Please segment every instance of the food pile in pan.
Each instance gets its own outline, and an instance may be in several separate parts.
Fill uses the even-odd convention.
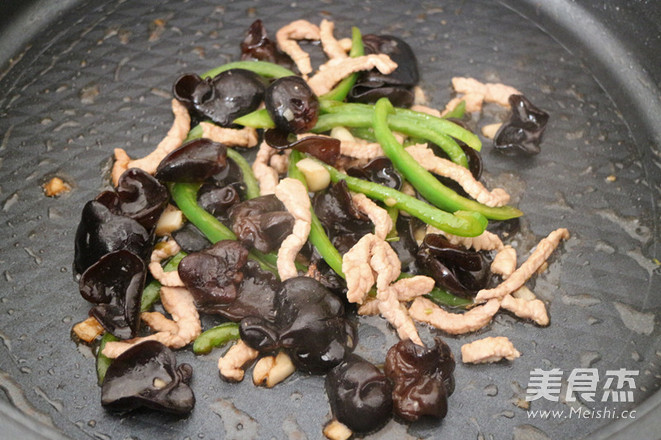
[[[185,73],[173,84],[173,126],[151,154],[137,159],[116,148],[111,187],[86,203],[76,235],[74,269],[82,296],[93,304],[88,319],[73,327],[81,341],[98,344],[97,366],[103,406],[120,412],[142,407],[182,414],[192,411],[195,401],[190,383],[194,367],[188,364],[177,365],[173,350],[192,349],[197,355],[233,343],[217,361],[221,378],[240,382],[251,365],[254,385],[273,387],[298,370],[304,374],[326,375],[326,389],[334,419],[323,429],[328,438],[346,438],[380,429],[392,416],[412,423],[423,417],[445,418],[454,383],[455,357],[441,337],[423,342],[417,327],[427,324],[454,336],[486,327],[501,308],[543,327],[550,323],[545,305],[524,284],[543,267],[558,244],[569,237],[567,229],[552,230],[519,265],[516,249],[506,242],[515,235],[516,219],[524,213],[509,205],[510,195],[502,188],[487,189],[482,181],[481,139],[469,129],[470,115],[478,116],[485,101],[512,109],[510,119],[485,131],[504,154],[537,154],[548,116],[512,87],[458,77],[451,80],[457,95],[442,111],[424,106],[416,58],[408,44],[395,36],[353,33],[351,39],[335,39],[333,23],[324,19],[319,26],[301,19],[278,30],[272,42],[259,19],[249,29],[241,46],[242,60],[217,67],[205,74]],[[401,340],[383,354],[383,369],[354,354],[360,315],[387,320]],[[493,335],[462,346],[460,359],[466,363],[512,361],[521,355],[506,337]],[[329,60],[314,70],[300,40],[318,41]],[[203,330],[199,314],[216,315],[218,326]],[[252,165],[243,156],[252,147],[258,150]]]

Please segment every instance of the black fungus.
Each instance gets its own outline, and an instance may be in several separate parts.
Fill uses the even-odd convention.
[[[509,121],[502,124],[494,138],[494,146],[496,150],[508,155],[519,155],[530,156],[538,154],[541,150],[540,145],[549,118],[549,114],[533,105],[529,100],[522,95],[510,95],[509,100],[512,111]]]
[[[334,417],[355,432],[363,433],[373,431],[384,425],[390,417],[392,410],[392,386],[384,374],[373,364],[352,353],[340,364],[331,370],[326,376],[325,387]]]
[[[119,250],[105,255],[83,273],[79,281],[79,291],[84,298],[97,305],[90,310],[90,315],[96,318],[106,331],[121,339],[128,339],[136,336],[139,329],[141,300],[146,276],[146,268],[142,259],[131,252],[124,250]]]
[[[264,140],[273,148],[279,150],[283,150],[291,148],[311,155],[328,164],[334,165],[339,158],[341,153],[339,140],[325,136],[310,135],[298,140],[294,137],[290,142],[289,136],[291,134],[278,129],[268,129],[264,135]]]
[[[148,257],[151,247],[151,237],[149,232],[137,221],[121,215],[114,214],[109,208],[99,201],[93,200],[86,203],[82,211],[81,220],[77,229],[75,238],[74,275],[80,274],[106,254],[119,250],[124,249],[132,252],[144,260]]]
[[[351,195],[345,181],[340,181],[331,185],[327,190],[316,193],[313,199],[313,207],[315,212],[326,231],[333,244],[342,254],[346,252],[364,235],[373,231],[374,226],[367,216],[358,210],[351,199]]]
[[[232,186],[237,191],[241,197],[245,197],[245,185],[242,171],[236,162],[228,157],[227,160],[227,165],[207,181],[214,184],[218,187]]]
[[[235,205],[240,203],[240,196],[235,186],[230,185],[222,187],[219,187],[214,184],[204,184],[198,192],[197,197],[198,204],[205,210],[213,215],[224,223],[229,217],[230,209]]]
[[[402,178],[398,171],[395,170],[391,160],[386,157],[378,157],[373,159],[365,165],[358,167],[352,167],[347,170],[348,175],[370,181],[398,190],[400,190],[402,185]]]
[[[490,254],[462,248],[452,244],[440,234],[427,234],[417,253],[417,262],[424,272],[433,278],[438,286],[453,294],[465,297],[474,297],[479,290],[492,287],[498,280],[490,271]]]
[[[277,128],[285,132],[297,133],[302,133],[308,131],[313,128],[317,121],[319,112],[319,102],[317,97],[302,77],[294,76],[288,76],[276,80],[266,89],[264,101],[268,113],[274,122]]]
[[[280,348],[284,349],[298,368],[303,371],[314,374],[323,374],[341,362],[353,350],[355,343],[355,328],[344,316],[344,307],[342,301],[319,282],[309,277],[294,277],[283,282],[280,290],[276,293],[274,301],[274,319],[269,319],[262,316],[250,316],[241,320],[240,329],[241,339],[251,347],[262,352],[272,352]]]
[[[172,237],[182,249],[182,250],[188,254],[201,251],[212,246],[212,244],[200,230],[190,222],[186,222],[182,228],[172,232]]]
[[[171,152],[161,161],[156,170],[155,177],[160,180],[168,182],[202,182],[220,172],[227,164],[227,147],[222,144],[203,138],[199,138],[186,143],[179,148]]]
[[[115,206],[117,210],[116,214],[125,216],[134,219],[144,226],[147,230],[151,230],[156,224],[167,204],[169,200],[169,194],[166,188],[156,179],[149,174],[142,170],[137,168],[130,168],[121,175],[118,181],[117,187],[114,192],[107,191],[96,197],[99,200],[103,199],[105,194],[116,194],[116,201],[111,203]],[[106,204],[107,207],[111,208],[110,204]]]
[[[218,242],[211,247],[202,251],[190,254],[183,258],[179,264],[178,269],[179,276],[192,295],[199,309],[204,311],[206,307],[212,307],[218,304],[228,304],[237,297],[237,288],[243,279],[242,267],[246,264],[249,251],[234,240],[223,240]]]
[[[447,413],[447,398],[454,390],[454,380],[453,373],[455,366],[454,358],[449,347],[440,338],[436,338],[434,347],[430,348],[418,345],[410,340],[403,340],[391,347],[386,355],[385,374],[395,384],[392,395],[394,413],[403,419],[409,421],[415,421],[424,416],[429,416],[440,419],[444,418]]]
[[[143,407],[176,414],[188,414],[194,408],[195,398],[192,390],[188,385],[192,377],[192,367],[188,364],[182,364],[177,367],[175,356],[171,350],[161,343],[156,341],[146,341],[132,347],[113,360],[106,373],[102,385],[101,402],[104,407],[111,410],[124,412]]]
[[[366,54],[386,54],[399,66],[389,74],[382,74],[376,69],[361,74],[349,94],[349,99],[356,102],[373,103],[382,97],[387,97],[396,107],[410,107],[414,100],[414,94],[411,88],[418,83],[419,79],[417,60],[413,51],[407,43],[397,37],[386,35],[365,34],[363,38]]]
[[[264,85],[260,76],[253,72],[243,69],[230,69],[219,74],[213,78],[202,78],[195,74],[184,74],[177,79],[173,86],[173,96],[186,107],[195,119],[209,119],[219,125],[226,127],[232,126],[234,120],[257,109],[264,98]]]
[[[273,273],[263,270],[256,261],[248,260],[242,270],[244,276],[242,281],[238,288],[237,296],[232,302],[225,304],[209,305],[203,309],[205,313],[211,313],[220,315],[227,319],[237,322],[246,317],[251,316],[260,316],[270,320],[274,318],[274,300],[276,292],[280,289],[281,284],[277,278]]]
[[[294,63],[288,55],[280,51],[275,43],[268,38],[266,30],[261,20],[257,19],[251,25],[247,32],[245,37],[240,46],[241,50],[241,60],[255,60],[272,62],[290,69],[294,68]]]
[[[232,231],[237,235],[237,239],[245,246],[267,253],[278,248],[284,239],[292,232],[295,220],[282,203],[275,195],[267,195],[251,199],[234,205],[230,211],[230,223]]]
[[[397,37],[389,35],[383,35],[367,34],[362,37],[366,54],[386,54],[397,64],[397,68],[391,73],[386,75],[373,71],[369,72],[369,78],[374,81],[381,81],[386,84],[392,84],[408,86],[412,86],[417,84],[419,80],[419,76],[416,56],[411,47],[404,41]]]
[[[390,245],[396,253],[401,263],[402,271],[412,273],[418,273],[417,261],[416,258],[419,247],[415,235],[415,229],[419,227],[422,222],[414,217],[408,217],[400,213],[397,218],[395,225],[397,233],[397,239],[389,242]]]

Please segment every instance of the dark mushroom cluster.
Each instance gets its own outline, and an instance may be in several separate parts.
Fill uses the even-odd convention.
[[[194,298],[197,309],[204,313],[219,315],[233,321],[239,321],[248,316],[263,316],[271,319],[274,312],[273,303],[275,295],[281,284],[272,273],[263,271],[255,261],[248,260],[248,250],[237,241],[223,240],[208,248],[188,255],[181,260],[178,267],[180,277]]]
[[[177,367],[175,356],[169,348],[157,341],[146,341],[132,347],[123,353],[112,362],[107,371],[102,384],[101,401],[102,405],[108,409],[122,412],[144,407],[177,414],[187,414],[194,408],[195,398],[192,390],[188,385],[191,379],[193,370],[189,364],[182,364]]]
[[[150,175],[139,169],[129,169],[120,177],[116,191],[104,191],[94,200],[88,202],[83,209],[75,240],[74,273],[80,275],[79,286],[82,297],[96,305],[89,311],[106,330],[121,339],[135,337],[139,329],[140,303],[146,276],[146,266],[144,262],[151,252],[154,228],[170,197],[166,188]]]
[[[454,376],[455,362],[449,346],[439,338],[435,338],[435,346],[429,348],[418,345],[409,340],[402,340],[389,349],[386,357],[385,374],[394,384],[392,396],[394,413],[406,421],[415,421],[424,416],[430,416],[440,419],[444,418],[447,412],[447,397],[454,392]]]
[[[288,55],[279,50],[276,44],[268,38],[266,30],[261,20],[257,19],[249,28],[244,39],[240,44],[242,60],[251,60],[266,61],[278,64],[289,69],[294,68],[294,63]]]
[[[173,83],[173,96],[188,109],[194,122],[209,120],[223,127],[231,127],[234,120],[257,109],[264,99],[265,85],[261,77],[255,73],[244,69],[231,69],[222,72],[212,78],[201,78],[198,74],[188,73],[181,76]]]
[[[201,182],[213,176],[223,170],[227,165],[227,151],[225,146],[219,143],[204,138],[200,138],[186,143],[170,153],[161,161],[156,170],[155,177],[159,180],[169,182]]]
[[[366,54],[386,54],[399,66],[391,73],[387,75],[382,74],[375,69],[361,74],[349,94],[349,100],[365,103],[374,103],[382,97],[387,97],[395,107],[410,107],[414,99],[413,87],[418,83],[419,79],[417,60],[413,51],[409,45],[400,38],[389,35],[381,35],[367,34],[362,37]]]
[[[341,254],[345,253],[364,235],[373,231],[373,225],[367,216],[357,209],[354,204],[345,181],[340,181],[331,185],[326,190],[315,193],[312,203],[314,210],[332,242]]]
[[[335,367],[327,374],[325,384],[333,416],[339,421],[355,432],[364,433],[376,430],[385,424],[389,419],[392,412],[392,385],[383,373],[376,366],[357,355],[351,354],[340,364]]]
[[[233,231],[241,243],[248,248],[254,248],[265,253],[278,249],[285,238],[293,232],[294,218],[286,209],[281,201],[274,195],[267,195],[251,199],[234,205],[229,212],[229,222]]]
[[[496,150],[508,155],[517,155],[530,156],[538,154],[541,150],[540,145],[549,117],[548,113],[536,107],[523,95],[510,95],[509,101],[512,111],[509,120],[500,127],[494,138],[494,146]]]
[[[303,133],[313,128],[317,121],[319,113],[319,100],[303,78],[298,76],[288,76],[278,79],[269,85],[265,92],[264,103],[269,114],[278,129],[288,133]]]
[[[390,348],[386,356],[385,374],[374,365],[355,354],[350,355],[340,364],[328,373],[326,380],[326,390],[334,417],[353,431],[359,433],[368,433],[377,429],[385,424],[393,413],[398,417],[410,422],[416,421],[423,417],[444,418],[447,413],[447,398],[454,392],[454,376],[455,360],[448,345],[439,338],[435,338],[434,346],[430,348],[416,344],[409,340],[402,340]]]
[[[497,277],[490,272],[491,254],[486,252],[480,252],[454,245],[441,235],[437,234],[427,234],[417,252],[417,263],[421,269],[435,280],[438,286],[456,295],[469,298],[474,297],[480,289],[493,287],[497,282]]]
[[[246,344],[262,353],[271,353],[283,348],[299,370],[314,374],[323,374],[344,360],[347,355],[352,352],[355,344],[355,328],[345,316],[343,302],[319,282],[309,277],[295,277],[285,281],[275,295],[272,317],[262,316],[249,316],[241,320],[240,327],[241,338]]]

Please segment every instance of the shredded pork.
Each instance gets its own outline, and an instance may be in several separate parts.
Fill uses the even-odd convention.
[[[318,26],[305,20],[296,20],[279,29],[276,34],[276,40],[278,45],[283,52],[290,56],[303,76],[308,76],[313,70],[311,65],[310,56],[298,45],[297,40],[320,40],[320,30]]]
[[[306,243],[311,227],[311,209],[310,199],[304,185],[298,180],[291,178],[285,178],[275,187],[275,195],[282,202],[289,213],[294,217],[295,221],[292,232],[282,243],[278,252],[277,265],[279,275],[282,281],[298,276],[298,272],[295,265],[295,260],[300,250]]]
[[[320,38],[323,50],[329,59],[342,59],[348,57],[345,48],[343,48],[338,40],[333,36],[334,28],[334,22],[324,19],[320,23],[319,29],[320,31]]]
[[[515,271],[517,263],[517,254],[515,249],[511,245],[506,245],[498,251],[493,260],[490,267],[491,272],[495,274],[501,275],[503,279],[506,279]]]
[[[394,226],[391,218],[387,211],[379,206],[365,195],[361,193],[352,193],[352,200],[357,209],[366,215],[374,223],[375,227],[374,234],[383,241]]]
[[[258,137],[256,129],[249,127],[245,127],[237,129],[221,127],[211,123],[205,122],[201,122],[200,125],[203,131],[202,137],[228,146],[253,147],[257,145],[258,141]]]
[[[131,159],[126,152],[126,151],[120,148],[114,148],[114,154],[115,160],[111,172],[111,177],[113,185],[117,186],[119,180],[122,174],[128,169]]]
[[[549,257],[559,244],[561,240],[565,240],[569,238],[569,231],[564,228],[560,228],[550,233],[546,238],[541,240],[534,251],[525,262],[510,275],[505,281],[494,288],[480,290],[475,299],[476,302],[482,302],[494,298],[502,298],[518,289],[536,272]]]
[[[540,299],[528,300],[514,297],[510,295],[506,295],[501,302],[501,308],[505,309],[513,313],[518,317],[525,319],[529,319],[541,326],[547,326],[549,323],[549,318],[545,304]]]
[[[426,170],[438,175],[452,179],[456,182],[472,197],[479,202],[491,207],[497,207],[505,205],[509,202],[510,197],[504,189],[500,188],[495,188],[491,191],[487,190],[480,182],[476,180],[468,169],[443,158],[436,156],[431,149],[424,144],[416,144],[406,148],[406,151]]]
[[[409,313],[412,318],[421,322],[427,323],[450,334],[463,334],[475,331],[487,325],[500,307],[499,300],[490,300],[485,304],[477,306],[462,314],[447,312],[431,301],[422,297],[418,297],[413,302],[409,309]]]
[[[270,158],[269,164],[271,168],[272,168],[279,174],[283,174],[287,172],[289,164],[289,156],[292,150],[288,149],[281,154],[273,154]]]
[[[452,77],[452,84],[455,92],[464,94],[464,96],[459,98],[455,98],[452,109],[461,100],[466,101],[466,110],[470,112],[477,112],[481,111],[483,102],[492,102],[509,108],[509,96],[513,94],[521,94],[518,90],[510,86],[498,83],[483,83],[473,78],[461,77]]]
[[[377,303],[380,314],[396,329],[400,339],[409,339],[419,345],[423,345],[414,323],[409,314],[405,306],[399,302],[396,291],[389,287],[382,290],[377,290]]]
[[[269,165],[271,157],[276,153],[276,150],[271,147],[264,141],[263,141],[260,146],[252,166],[253,173],[259,184],[261,195],[268,195],[274,193],[279,179],[277,171]]]
[[[373,234],[368,234],[363,237],[348,251],[343,255],[342,262],[342,272],[345,274],[347,286],[347,300],[352,303],[363,304],[371,288],[375,282],[375,276],[369,263],[371,254],[371,249],[376,238]]]
[[[367,234],[358,241],[343,257],[342,269],[345,274],[348,288],[347,297],[350,302],[362,304],[366,301],[370,290],[375,283],[377,292],[376,299],[369,301],[369,306],[362,308],[361,314],[374,314],[374,308],[396,329],[400,338],[405,339],[410,339],[417,344],[422,345],[421,341],[414,323],[400,299],[401,295],[407,300],[416,295],[428,293],[434,285],[425,277],[396,281],[401,272],[401,264],[395,252],[389,244],[374,234]],[[409,289],[416,290],[409,293]]]
[[[250,362],[257,358],[259,352],[250,347],[241,340],[240,340],[228,350],[225,355],[219,358],[218,364],[218,368],[221,376],[227,380],[238,382],[243,380],[245,373],[243,367]]]
[[[429,277],[421,275],[417,275],[409,278],[403,278],[390,285],[390,288],[396,292],[398,301],[403,302],[408,302],[418,297],[429,293],[435,287],[435,281]],[[376,299],[368,297],[358,309],[358,314],[363,315],[375,315],[379,313],[378,302]]]
[[[447,233],[436,228],[430,225],[428,225],[426,229],[426,234],[440,234],[445,236],[451,244],[462,246],[467,249],[473,249],[477,251],[484,250],[500,250],[504,246],[500,238],[495,234],[485,230],[484,232],[477,236],[473,237],[463,237]]]
[[[166,273],[163,269],[161,262],[177,254],[181,249],[175,240],[167,240],[153,250],[150,258],[149,269],[153,277],[163,286],[176,287],[182,287],[185,285],[179,276],[177,269]]]
[[[465,363],[490,363],[497,362],[503,359],[511,361],[517,358],[521,355],[516,349],[508,338],[504,337],[488,337],[461,346],[462,360]]]
[[[318,72],[308,80],[308,84],[317,96],[323,95],[331,90],[335,84],[354,72],[369,70],[376,68],[383,74],[388,74],[396,69],[397,64],[384,54],[372,54],[357,57],[331,60],[325,64],[323,70],[320,68]]]
[[[149,340],[156,340],[171,348],[182,348],[196,339],[201,334],[201,325],[198,312],[192,296],[186,288],[162,286],[161,291],[161,301],[165,310],[173,317],[169,320],[159,313],[155,312],[145,315],[149,326],[159,331],[157,333],[147,336],[124,341],[107,342],[102,353],[109,358],[115,358],[134,345]]]

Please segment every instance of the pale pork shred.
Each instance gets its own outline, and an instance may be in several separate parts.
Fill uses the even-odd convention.
[[[311,226],[311,213],[310,209],[311,205],[305,186],[298,180],[291,178],[285,178],[279,183],[275,189],[275,195],[283,204],[289,213],[294,217],[295,221],[292,232],[282,243],[278,251],[277,266],[279,276],[282,281],[295,277],[299,274],[295,264],[295,259],[301,249],[307,241]]]
[[[237,382],[242,381],[245,373],[244,369],[245,365],[251,362],[257,358],[259,354],[258,351],[250,347],[241,340],[240,340],[230,348],[225,355],[220,358],[218,362],[218,367],[220,375],[227,380]]]
[[[471,343],[465,344],[461,347],[462,361],[465,363],[490,363],[497,362],[504,359],[511,361],[521,356],[519,351],[515,349],[510,339],[502,337],[489,337],[475,341]]]

